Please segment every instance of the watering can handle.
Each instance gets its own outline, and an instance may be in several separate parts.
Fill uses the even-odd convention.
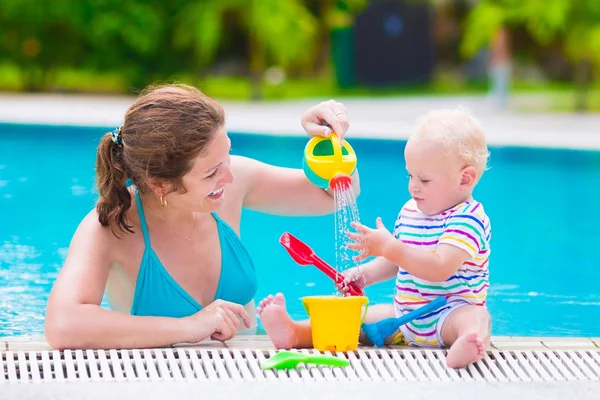
[[[340,140],[338,136],[335,132],[332,132],[330,136],[331,142],[332,142],[333,154],[336,159],[340,160],[342,157],[342,145]]]

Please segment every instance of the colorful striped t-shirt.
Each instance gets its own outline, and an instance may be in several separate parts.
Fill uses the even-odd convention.
[[[429,216],[419,211],[415,201],[411,199],[403,207],[395,224],[394,236],[409,246],[434,253],[440,243],[456,246],[466,251],[471,256],[454,275],[444,282],[433,282],[418,278],[408,273],[400,265],[397,276],[395,301],[397,310],[404,314],[417,308],[442,295],[450,295],[447,307],[452,307],[452,302],[465,302],[476,305],[485,305],[489,282],[488,259],[490,251],[491,225],[481,203],[474,201],[467,201],[437,215]],[[427,315],[426,319],[431,320],[434,315]]]

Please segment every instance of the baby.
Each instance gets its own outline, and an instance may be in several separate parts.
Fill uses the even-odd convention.
[[[364,287],[396,277],[396,295],[393,304],[370,307],[365,323],[372,322],[394,316],[401,316],[441,296],[448,296],[447,305],[401,327],[399,331],[387,339],[387,343],[403,343],[426,347],[450,346],[446,362],[450,368],[461,368],[483,358],[490,339],[490,317],[485,305],[488,286],[488,263],[491,229],[489,220],[481,204],[473,199],[472,192],[484,172],[489,155],[483,130],[475,118],[463,109],[433,111],[423,118],[416,131],[409,139],[405,148],[406,167],[408,171],[410,200],[401,209],[392,236],[378,217],[375,230],[360,224],[355,224],[356,233],[348,233],[353,242],[348,247],[358,251],[357,262],[374,255],[374,260],[345,272],[346,280]],[[310,326],[305,322],[293,322],[286,313],[283,296],[279,294],[262,301],[259,308],[262,323],[275,346],[281,348],[310,346]]]

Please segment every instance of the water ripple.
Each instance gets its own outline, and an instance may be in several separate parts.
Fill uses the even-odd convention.
[[[42,264],[36,261],[40,258],[40,254],[33,246],[20,244],[17,237],[9,242],[5,242],[0,248],[0,321],[1,325],[0,336],[17,336],[25,334],[43,335],[44,312],[49,290],[53,281],[45,272]]]

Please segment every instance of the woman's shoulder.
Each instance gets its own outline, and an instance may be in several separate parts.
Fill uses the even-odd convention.
[[[111,248],[113,245],[110,235],[110,228],[104,227],[99,221],[98,214],[94,208],[83,218],[77,227],[70,241],[66,265],[74,264],[77,265],[84,263],[89,263],[89,259],[100,265],[108,263],[111,252]]]
[[[102,225],[99,220],[99,216],[95,206],[81,221],[74,235],[74,241],[79,235],[85,238],[84,243],[93,243],[93,245],[101,247],[109,246],[113,242],[113,238],[116,238],[112,232],[110,227]]]
[[[87,245],[90,245],[102,248],[110,249],[114,251],[123,246],[127,246],[127,242],[140,230],[139,216],[135,202],[135,197],[133,197],[131,206],[127,212],[127,222],[131,227],[133,234],[128,232],[123,232],[117,227],[105,226],[100,221],[98,212],[96,208],[91,209],[85,217],[81,221],[74,235],[73,241],[80,235],[83,240],[77,242]]]
[[[236,204],[241,201],[252,185],[257,172],[258,167],[261,163],[258,161],[247,157],[235,155],[231,157],[231,169],[235,177],[234,181],[231,185]]]
[[[248,176],[253,174],[256,169],[261,163],[257,160],[248,157],[237,155],[231,155],[231,168],[236,176],[248,177]]]

